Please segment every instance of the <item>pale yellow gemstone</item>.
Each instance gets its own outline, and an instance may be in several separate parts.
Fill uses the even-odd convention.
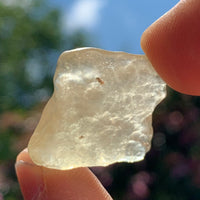
[[[64,52],[59,58],[54,78],[54,93],[43,111],[41,119],[29,143],[28,148],[31,158],[36,164],[51,168],[60,169],[68,169],[77,167],[92,166],[104,166],[118,162],[133,162],[142,160],[150,147],[152,135],[152,113],[157,104],[166,96],[166,86],[154,70],[147,58],[143,55],[134,55],[122,52],[112,52],[94,48],[82,48]]]

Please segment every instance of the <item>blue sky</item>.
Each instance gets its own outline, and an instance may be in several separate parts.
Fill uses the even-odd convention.
[[[66,29],[72,33],[75,31],[80,29],[88,34],[92,45],[93,46],[101,48],[108,50],[119,51],[125,51],[130,53],[141,54],[143,53],[140,44],[140,38],[143,32],[147,27],[171,8],[179,1],[177,0],[126,0],[124,1],[110,0],[49,0],[49,3],[53,6],[58,6],[62,11],[63,21],[62,25],[64,32]]]

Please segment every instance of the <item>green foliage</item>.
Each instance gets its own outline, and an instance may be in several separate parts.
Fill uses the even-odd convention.
[[[6,110],[14,109],[23,107],[27,108],[40,100],[41,96],[49,95],[52,91],[52,77],[58,55],[60,54],[62,50],[84,45],[85,41],[85,37],[79,32],[78,38],[69,36],[61,32],[60,14],[58,10],[49,8],[45,1],[38,1],[33,1],[32,5],[25,8],[18,6],[11,7],[0,4],[0,81],[0,112]]]
[[[12,141],[14,138],[11,133],[7,132],[2,132],[0,135],[0,161],[13,160],[14,160],[16,156],[16,152],[13,152],[11,148],[13,146],[10,144],[14,143]]]

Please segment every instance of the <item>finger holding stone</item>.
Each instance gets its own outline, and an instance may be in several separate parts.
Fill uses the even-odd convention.
[[[30,200],[34,199],[41,200],[58,200],[56,199],[62,200],[71,199],[69,200],[86,199],[91,200],[95,199],[106,200],[110,200],[112,199],[97,179],[88,168],[78,168],[71,170],[58,170],[50,169],[38,166],[34,164],[30,158],[27,150],[24,150],[18,155],[16,163],[16,170],[21,189],[25,200]]]
[[[184,93],[192,95],[200,95],[200,81],[199,77],[200,71],[200,36],[200,25],[199,21],[200,17],[200,0],[181,0],[176,6],[150,26],[143,34],[141,40],[141,45],[145,53],[159,74],[166,82],[169,86],[178,91]]]

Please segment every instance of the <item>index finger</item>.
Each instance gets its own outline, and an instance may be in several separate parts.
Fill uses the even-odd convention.
[[[70,170],[57,170],[46,168],[39,166],[35,165],[30,158],[27,150],[24,150],[18,155],[16,165],[16,169],[17,175],[23,195],[25,200],[68,200],[66,199],[74,200],[83,199],[92,200],[96,199],[103,200],[113,200],[97,179],[88,168],[78,168]]]
[[[181,0],[176,6],[150,26],[143,34],[141,40],[141,45],[144,51],[156,70],[165,81],[170,86],[174,89],[180,92],[192,95],[200,95],[200,0]]]

